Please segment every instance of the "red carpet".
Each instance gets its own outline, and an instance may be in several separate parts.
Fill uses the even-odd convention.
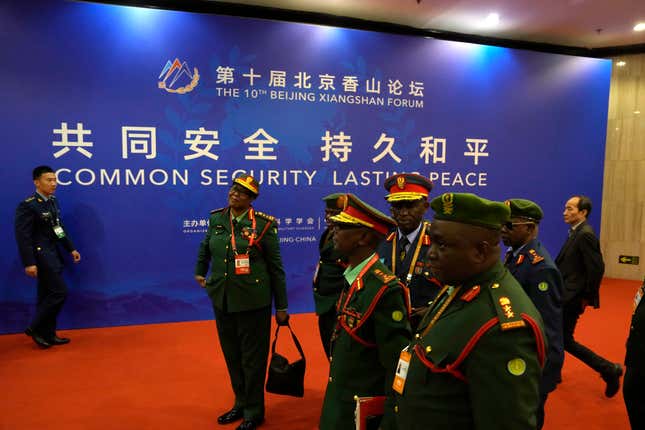
[[[215,418],[232,405],[233,399],[224,364],[216,338],[214,321],[195,322],[64,331],[63,335],[73,338],[70,345],[41,350],[24,334],[0,336],[0,429],[5,430],[104,430],[187,429],[233,430],[236,425],[218,426]],[[567,354],[563,376],[563,382],[549,398],[545,429],[623,430],[629,428],[621,393],[611,400],[603,397],[604,383],[594,372]],[[266,430],[316,428],[326,381],[327,363],[321,348],[314,314],[292,315],[292,326],[301,341],[308,360],[304,399],[267,394]],[[631,311],[631,300],[639,284],[635,282],[606,279],[601,290],[601,309],[587,311],[579,323],[577,339],[612,361],[622,362]],[[278,350],[293,359],[298,353],[289,345],[290,337],[283,333]]]

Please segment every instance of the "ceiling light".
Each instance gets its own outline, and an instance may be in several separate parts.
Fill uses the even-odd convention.
[[[641,22],[641,23],[636,24],[633,29],[635,31],[644,31],[645,29],[645,22]]]
[[[626,64],[626,62],[624,61],[618,61],[616,64],[616,66],[620,67],[624,67]]]
[[[633,113],[637,115],[641,113],[639,110],[635,110]]]
[[[499,14],[497,13],[491,12],[493,13],[489,13],[487,17],[485,18],[484,23],[487,26],[493,27],[499,24]]]

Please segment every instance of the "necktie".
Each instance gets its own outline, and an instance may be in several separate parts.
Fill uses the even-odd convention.
[[[399,247],[399,258],[402,262],[405,258],[407,250],[407,248],[410,243],[407,237],[408,236],[402,236],[400,240]]]

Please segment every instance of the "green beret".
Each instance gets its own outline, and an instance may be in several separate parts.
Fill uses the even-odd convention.
[[[340,197],[344,195],[345,194],[339,193],[334,193],[326,196],[322,199],[325,203],[327,209],[338,210],[342,210],[343,208],[343,203],[344,203],[343,199],[339,199]]]
[[[524,218],[532,221],[539,222],[543,217],[543,212],[539,205],[532,201],[525,199],[509,199],[504,202],[510,208],[511,212],[511,217]]]
[[[510,220],[510,210],[508,206],[501,202],[491,201],[470,193],[445,193],[440,196],[432,200],[430,205],[435,213],[434,220],[442,220],[451,221],[479,226],[492,229],[501,229],[502,225]]]

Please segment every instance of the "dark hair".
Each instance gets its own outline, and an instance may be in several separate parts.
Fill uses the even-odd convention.
[[[34,181],[35,180],[39,178],[39,177],[45,173],[55,173],[53,169],[50,167],[46,165],[40,165],[33,169],[32,176]]]
[[[592,208],[592,203],[590,198],[586,196],[582,195],[577,195],[573,197],[575,197],[579,198],[578,205],[577,204],[579,212],[580,211],[585,210],[587,211],[586,216],[588,218],[591,212]]]

